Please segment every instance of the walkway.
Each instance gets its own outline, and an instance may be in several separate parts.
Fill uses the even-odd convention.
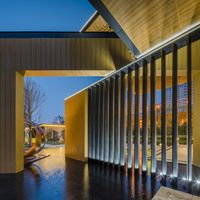
[[[76,200],[88,199],[95,200],[111,200],[109,199],[117,200],[130,199],[145,200],[143,199],[150,200],[162,184],[172,188],[177,188],[183,191],[190,191],[191,193],[200,195],[200,189],[198,186],[188,189],[183,181],[179,181],[176,183],[171,183],[171,180],[161,181],[159,177],[143,176],[110,167],[106,164],[101,164],[90,162],[87,165],[80,162],[64,158],[64,147],[58,148],[47,148],[41,153],[50,153],[51,157],[39,161],[34,164],[21,173],[16,175],[0,175],[0,200],[17,200],[15,199],[23,200],[63,200],[61,199]]]

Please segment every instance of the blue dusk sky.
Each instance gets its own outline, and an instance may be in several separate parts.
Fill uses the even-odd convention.
[[[85,87],[86,87],[100,79],[102,77],[32,77],[32,79],[38,83],[43,91],[45,91],[46,99],[45,104],[44,102],[43,112],[41,117],[41,121],[46,122],[51,122],[56,115],[60,115],[64,116],[64,99],[69,96],[75,93]]]
[[[95,10],[87,0],[0,0],[0,31],[79,31],[80,29],[88,19],[95,11]]]
[[[0,31],[79,31],[84,24],[95,11],[95,10],[90,4],[87,0],[0,0]],[[100,77],[33,77],[34,81],[35,81],[39,84],[41,89],[45,91],[47,99],[44,105],[42,117],[42,122],[51,122],[55,115],[64,115],[64,100],[67,96],[71,95],[76,92],[87,86],[100,79]]]

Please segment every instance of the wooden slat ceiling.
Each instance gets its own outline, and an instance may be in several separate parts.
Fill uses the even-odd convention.
[[[111,28],[101,15],[97,14],[97,15],[94,19],[93,18],[91,22],[84,31],[87,32],[113,32],[113,30]]]
[[[102,0],[102,1],[106,7],[121,26],[122,28],[140,51],[143,52],[154,46],[178,32],[179,32],[190,25],[195,23],[200,20],[200,0],[125,0]]]

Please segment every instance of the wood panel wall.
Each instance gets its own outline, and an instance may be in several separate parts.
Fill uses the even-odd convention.
[[[101,15],[98,14],[98,15],[84,31],[87,32],[113,32],[112,28],[109,25],[104,19]]]
[[[125,45],[117,38],[1,38],[0,41],[0,173],[14,173],[23,170],[23,120],[23,74],[24,70],[95,70],[113,70],[125,65],[131,61],[132,59]]]
[[[110,70],[117,69],[125,65],[131,61],[132,57],[125,45],[117,38],[69,38],[37,38],[33,39],[29,38],[21,38],[15,39],[10,38],[6,39],[0,39],[1,47],[1,58],[4,54],[8,59],[6,59],[7,63],[9,59],[9,66],[12,64],[15,70],[80,70]]]
[[[176,33],[193,24],[199,22],[200,18],[200,1],[198,0],[160,0],[122,0],[101,0],[126,33],[139,50],[143,52],[147,50],[151,47],[168,38]]]

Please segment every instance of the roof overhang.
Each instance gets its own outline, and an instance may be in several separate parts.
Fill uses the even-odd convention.
[[[129,49],[131,49],[134,54],[136,58],[138,58],[160,45],[182,33],[186,29],[190,29],[200,22],[200,2],[196,0],[180,1],[176,0],[172,1],[161,1],[153,0],[149,2],[140,0],[128,0],[124,1],[120,0],[89,0],[90,2],[116,33],[125,43]]]

